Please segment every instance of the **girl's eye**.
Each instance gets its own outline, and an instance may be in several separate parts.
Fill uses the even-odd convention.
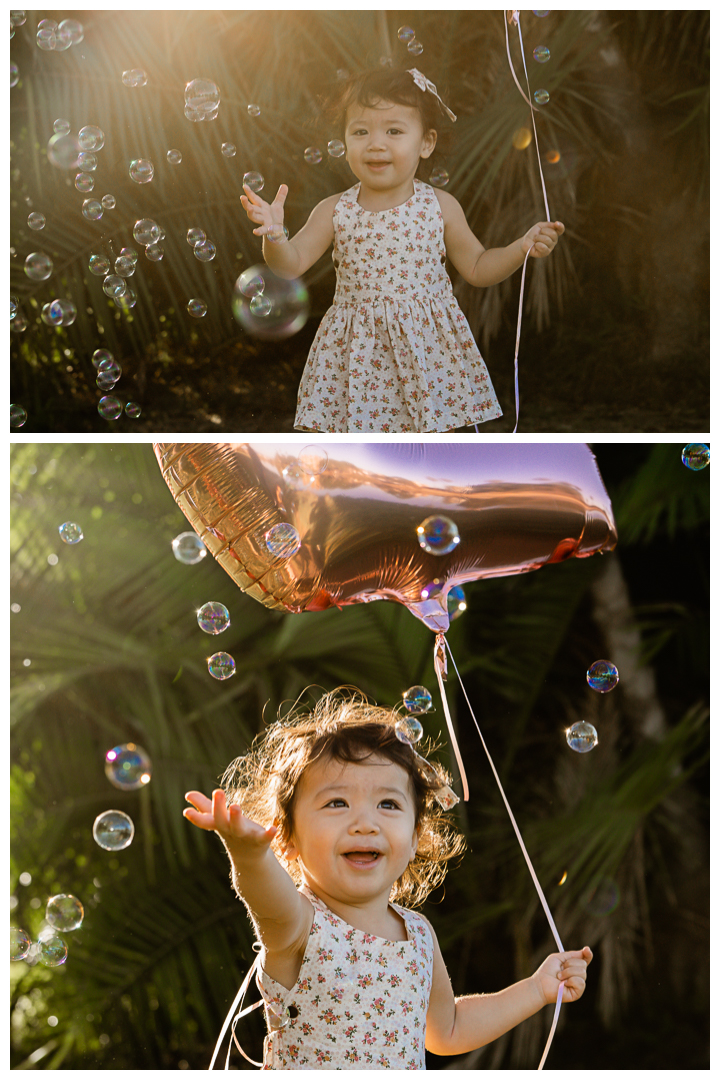
[[[379,805],[384,808],[397,809],[399,808],[399,804],[395,801],[391,799],[382,800],[382,801]]]
[[[326,805],[326,808],[334,808],[338,806],[345,806],[346,804],[345,800],[340,798],[330,800]]]

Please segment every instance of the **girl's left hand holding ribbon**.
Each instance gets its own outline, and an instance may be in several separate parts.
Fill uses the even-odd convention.
[[[524,256],[530,250],[530,257],[541,258],[546,257],[552,253],[560,236],[566,231],[564,226],[561,222],[557,221],[553,223],[547,222],[536,223],[524,236],[522,242],[522,249]]]
[[[587,967],[594,957],[592,951],[586,946],[581,950],[550,954],[531,978],[536,984],[545,1004],[554,1004],[557,998],[559,982],[564,982],[562,1002],[568,1003],[578,1000],[585,990]]]

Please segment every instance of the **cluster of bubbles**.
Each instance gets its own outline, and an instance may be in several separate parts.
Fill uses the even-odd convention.
[[[112,353],[105,349],[97,349],[92,355],[92,362],[97,371],[96,385],[102,390],[112,389],[119,380],[122,374],[122,367],[114,358]],[[105,419],[117,420],[123,412],[123,405],[120,399],[112,395],[105,395],[98,401],[98,413]],[[128,401],[124,407],[125,414],[132,418],[138,418],[141,414],[141,408],[139,404],[133,401]]]
[[[194,532],[184,532],[175,537],[171,544],[172,550],[175,557],[178,561],[185,565],[194,565],[199,563],[207,556],[207,548],[199,536]]]
[[[598,660],[591,664],[586,673],[587,682],[591,689],[600,693],[608,693],[618,685],[619,679],[618,669],[612,662],[605,660]],[[597,731],[593,725],[586,721],[578,721],[570,726],[565,733],[567,743],[571,749],[579,753],[586,753],[592,750],[597,746],[599,741]]]
[[[414,29],[409,26],[405,25],[398,28],[397,35],[399,41],[406,44],[408,52],[412,55],[416,56],[422,54],[423,50],[423,46],[416,40]]]
[[[307,290],[301,279],[285,279],[273,274],[266,265],[260,264],[244,270],[235,283],[233,294],[232,308],[234,316],[247,332],[262,340],[281,340],[294,334],[305,324],[309,313],[309,299]]]
[[[52,20],[44,19],[38,23],[36,41],[39,48],[45,51],[65,51],[75,44],[81,43],[84,38],[84,28],[78,21],[71,19],[62,20],[59,24]],[[18,24],[13,24],[11,15],[11,27]],[[18,15],[25,13],[14,13]]]
[[[84,535],[81,527],[77,524],[73,522],[64,522],[58,529],[61,540],[66,544],[70,545],[74,545],[82,541]]]
[[[422,738],[424,733],[422,724],[417,717],[426,713],[432,709],[432,698],[429,690],[422,685],[415,685],[403,692],[403,703],[408,715],[399,717],[395,724],[395,733],[399,740],[411,746],[419,742]]]
[[[437,556],[446,555],[455,549],[460,541],[459,531],[456,524],[450,519],[441,515],[435,515],[427,518],[417,527],[416,531],[420,547],[425,551]]]
[[[122,73],[122,81],[124,85],[133,88],[144,86],[147,84],[148,78],[146,71],[142,69],[130,69]]]
[[[105,759],[105,774],[110,783],[120,790],[130,791],[139,789],[145,786],[150,782],[152,775],[152,764],[149,756],[145,750],[137,744],[131,742],[116,746],[106,752]]]
[[[198,260],[202,262],[208,262],[215,258],[216,252],[216,248],[213,242],[209,240],[204,231],[197,227],[191,227],[187,232],[186,237],[188,244],[193,248],[193,253]]]
[[[682,452],[682,461],[685,466],[693,471],[699,471],[705,468],[710,462],[710,448],[705,444],[700,444],[692,443],[685,446]]]
[[[152,219],[140,219],[133,225],[133,237],[145,250],[146,257],[151,261],[158,262],[163,258],[164,252],[160,242],[165,236],[164,230]]]
[[[81,926],[84,916],[83,904],[72,894],[59,894],[49,898],[46,905],[45,920],[47,925],[40,931],[37,942],[33,943],[31,937],[20,927],[10,927],[10,961],[26,960],[31,963],[38,962],[49,967],[58,967],[66,961],[68,952],[66,943],[57,931],[72,932]]]
[[[219,89],[214,82],[204,79],[195,79],[185,84],[185,115],[187,119],[194,122],[209,121],[214,120],[218,115],[220,99]]]

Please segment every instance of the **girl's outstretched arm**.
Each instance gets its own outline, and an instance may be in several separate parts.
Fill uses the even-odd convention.
[[[269,953],[286,953],[302,950],[312,924],[313,912],[311,903],[297,891],[295,884],[276,858],[270,844],[277,830],[273,827],[267,829],[246,817],[236,804],[227,805],[224,792],[219,789],[213,792],[212,799],[197,791],[188,792],[184,798],[192,804],[182,812],[185,818],[200,828],[218,833],[231,859],[233,885],[249,911],[261,941]]]
[[[282,278],[298,278],[323,255],[334,239],[333,212],[340,195],[333,195],[321,201],[312,211],[305,225],[295,236],[287,240],[283,240],[284,205],[288,190],[287,185],[281,185],[273,203],[269,204],[244,184],[244,194],[241,198],[241,202],[251,221],[259,226],[252,231],[255,235],[263,237],[263,258],[272,271]],[[280,237],[275,243],[267,239],[268,235]]]
[[[434,948],[433,981],[427,1017],[426,1048],[438,1056],[465,1053],[489,1043],[540,1010],[544,1005],[554,1003],[561,978],[565,983],[563,1003],[577,1000],[584,991],[587,966],[592,959],[592,953],[588,947],[580,951],[551,954],[534,975],[497,993],[455,998],[447,971],[433,930]]]
[[[532,227],[525,235],[504,248],[485,249],[471,231],[459,202],[447,192],[436,190],[444,221],[444,237],[448,258],[467,282],[475,287],[486,287],[503,281],[523,265],[526,253],[530,250],[531,257],[544,258],[551,254],[565,229],[561,222],[541,222]]]

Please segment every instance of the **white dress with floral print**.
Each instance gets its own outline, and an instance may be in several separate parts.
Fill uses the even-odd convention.
[[[442,432],[500,417],[501,411],[486,368],[466,320],[454,296],[445,266],[444,223],[438,198],[430,185],[414,180],[414,195],[401,206],[381,211],[365,211],[358,203],[360,183],[342,194],[335,207],[333,259],[338,273],[334,302],[320,324],[301,380],[295,428],[331,432]]]
[[[257,977],[265,1001],[279,1012],[287,1006],[292,1019],[282,1030],[270,1031],[265,1041],[263,1069],[425,1069],[425,1039],[426,1017],[432,981],[433,947],[431,931],[425,919],[415,912],[392,905],[405,921],[407,940],[390,941],[354,928],[330,911],[308,888],[300,889],[313,902],[315,914],[298,978],[293,988],[287,990],[259,968]]]

